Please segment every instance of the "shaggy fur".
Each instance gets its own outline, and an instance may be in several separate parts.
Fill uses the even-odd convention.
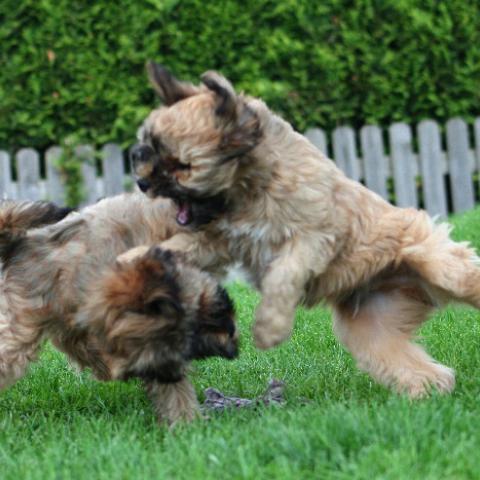
[[[139,134],[139,154],[133,157],[134,168],[146,194],[168,196],[177,203],[177,223],[194,225],[189,233],[180,233],[163,243],[165,247],[185,252],[188,258],[203,268],[214,270],[226,264],[241,262],[262,294],[254,327],[255,343],[261,348],[273,347],[289,337],[293,326],[295,307],[302,302],[310,307],[325,299],[334,309],[334,331],[363,369],[379,381],[413,397],[424,395],[432,386],[444,393],[454,387],[454,372],[430,358],[420,346],[412,342],[415,330],[433,309],[450,301],[461,301],[480,308],[480,271],[475,251],[466,244],[451,241],[448,226],[435,224],[424,211],[396,208],[362,185],[347,178],[331,161],[285,121],[270,111],[262,101],[236,93],[229,82],[216,72],[203,74],[201,87],[186,86],[157,65],[150,64],[150,77],[167,104],[149,114]],[[195,216],[196,203],[221,197],[223,207],[200,226]]]
[[[194,417],[198,410],[195,394],[186,377],[187,366],[192,359],[218,355],[232,359],[238,352],[232,304],[226,293],[211,276],[175,258],[171,253],[154,246],[140,256],[129,258],[128,249],[145,243],[152,245],[168,238],[180,229],[172,221],[172,206],[170,201],[162,199],[152,201],[140,194],[127,194],[104,200],[53,225],[29,229],[58,220],[68,212],[43,202],[24,203],[0,202],[0,259],[3,264],[0,279],[0,388],[7,386],[22,376],[28,363],[35,358],[42,339],[48,338],[82,368],[90,367],[99,380],[121,380],[137,377],[143,380],[159,417],[170,422]]]

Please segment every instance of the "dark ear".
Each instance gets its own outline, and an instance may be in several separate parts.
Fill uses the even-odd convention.
[[[230,82],[224,77],[218,73],[213,71],[207,71],[201,76],[201,80],[207,88],[216,94],[216,108],[215,113],[219,116],[224,118],[227,120],[235,120],[237,113],[237,96]]]
[[[176,270],[176,254],[169,250],[164,249],[159,246],[152,246],[145,255],[145,258],[150,258],[157,262],[161,263],[166,272],[170,273],[174,273]]]
[[[194,86],[190,83],[180,81],[172,75],[170,71],[163,66],[151,61],[149,61],[146,66],[149,79],[153,86],[165,105],[169,106],[179,101],[195,94],[199,93],[199,88]]]
[[[223,135],[220,147],[223,162],[242,156],[257,145],[261,136],[261,132],[259,118],[253,109],[248,105],[243,97],[236,94],[230,82],[224,76],[212,71],[208,71],[202,75],[201,79],[208,89],[214,92],[216,96],[216,107],[215,112],[221,121],[223,130]]]

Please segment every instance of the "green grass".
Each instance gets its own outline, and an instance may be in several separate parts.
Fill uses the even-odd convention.
[[[294,336],[290,342],[272,351],[260,352],[253,348],[250,333],[251,318],[259,297],[243,285],[233,285],[230,290],[236,300],[242,337],[242,354],[233,363],[216,359],[196,363],[192,378],[202,400],[204,387],[214,386],[230,394],[251,397],[262,393],[270,377],[284,379],[287,385],[285,406],[234,411],[170,431],[157,427],[150,407],[137,383],[102,383],[93,381],[87,373],[77,374],[70,370],[63,356],[47,346],[41,357],[22,381],[0,395],[0,478],[7,479],[197,479],[275,478],[366,479],[445,479],[480,478],[479,454],[480,438],[480,379],[480,332],[479,313],[471,309],[456,307],[443,311],[421,330],[422,338],[435,358],[456,369],[458,386],[451,396],[430,398],[413,403],[384,389],[356,369],[350,356],[333,338],[329,312],[322,308],[298,311]],[[453,220],[456,238],[470,240],[480,248],[480,209]]]

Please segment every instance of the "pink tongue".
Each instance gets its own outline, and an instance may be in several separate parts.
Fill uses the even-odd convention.
[[[190,221],[190,213],[189,204],[187,203],[183,203],[185,204],[180,205],[176,218],[178,223],[182,225],[187,225]]]

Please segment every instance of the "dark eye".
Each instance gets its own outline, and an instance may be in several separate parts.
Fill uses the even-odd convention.
[[[205,324],[200,327],[200,332],[206,334],[214,334],[218,335],[223,334],[227,335],[231,338],[235,333],[235,326],[233,323],[234,322],[224,325]]]
[[[152,146],[156,153],[158,153],[160,152],[162,148],[162,144],[160,140],[156,137],[151,138],[151,142]]]
[[[170,156],[165,157],[165,162],[168,167],[171,171],[188,170],[191,168],[191,165],[180,162],[179,158],[170,155]]]
[[[156,314],[160,314],[161,313],[167,308],[169,303],[171,303],[164,299],[155,299],[145,305],[146,310],[150,313]]]
[[[189,164],[184,164],[178,161],[177,164],[177,170],[189,170],[191,169],[191,165]]]
[[[179,302],[172,298],[157,298],[147,303],[144,308],[144,312],[149,315],[154,315],[175,316],[179,314],[183,314],[183,309]]]
[[[200,331],[203,333],[211,333],[216,334],[225,333],[225,330],[218,326],[211,325],[207,324],[208,325],[204,325],[200,326]]]

